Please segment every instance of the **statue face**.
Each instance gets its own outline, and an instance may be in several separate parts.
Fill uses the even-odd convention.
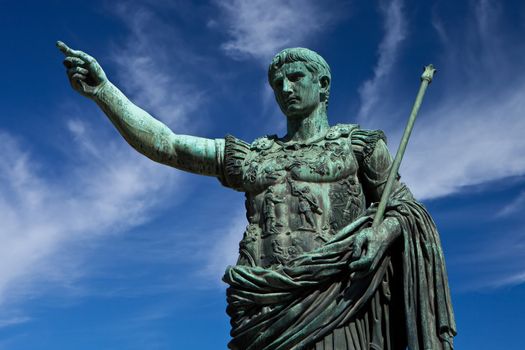
[[[273,77],[272,85],[276,99],[282,111],[286,116],[291,117],[304,118],[311,114],[320,103],[320,83],[316,76],[307,69],[303,62],[294,62],[284,64],[281,68],[276,71]]]

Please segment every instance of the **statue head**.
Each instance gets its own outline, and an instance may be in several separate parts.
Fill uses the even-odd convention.
[[[288,116],[293,116],[296,110],[300,115],[300,108],[297,104],[308,103],[311,98],[316,99],[318,104],[321,103],[326,111],[328,103],[331,77],[329,65],[320,55],[313,51],[305,48],[289,48],[281,51],[273,58],[268,71],[268,76],[269,82],[273,89],[280,107],[283,112]],[[294,93],[299,95],[295,97],[300,101],[294,101]],[[293,90],[297,87],[296,91]]]

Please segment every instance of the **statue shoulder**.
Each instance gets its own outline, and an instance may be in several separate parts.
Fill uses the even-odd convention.
[[[266,135],[256,139],[251,143],[250,148],[251,150],[256,151],[263,151],[272,148],[275,143],[276,142],[274,141],[278,139],[278,135]]]
[[[354,153],[359,162],[366,162],[370,158],[379,142],[382,144],[386,144],[387,140],[385,135],[382,130],[371,130],[356,128],[352,133],[351,138],[351,142]]]
[[[330,140],[334,140],[343,137],[349,137],[353,132],[359,128],[360,127],[356,124],[337,124],[333,126],[332,126],[326,134],[324,139]]]

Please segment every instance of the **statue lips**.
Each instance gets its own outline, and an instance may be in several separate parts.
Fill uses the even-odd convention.
[[[286,102],[287,107],[289,107],[294,104],[296,104],[300,102],[300,99],[297,97],[294,96],[292,97],[287,98],[285,102]]]

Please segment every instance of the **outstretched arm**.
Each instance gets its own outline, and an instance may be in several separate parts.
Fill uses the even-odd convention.
[[[57,46],[66,56],[64,63],[72,87],[81,94],[95,101],[130,145],[138,151],[154,161],[197,174],[217,176],[221,173],[219,157],[224,147],[224,140],[220,139],[215,140],[185,135],[174,134],[168,127],[131,102],[118,88],[109,81],[101,67],[93,57],[81,51],[71,49],[62,42],[57,42]]]

